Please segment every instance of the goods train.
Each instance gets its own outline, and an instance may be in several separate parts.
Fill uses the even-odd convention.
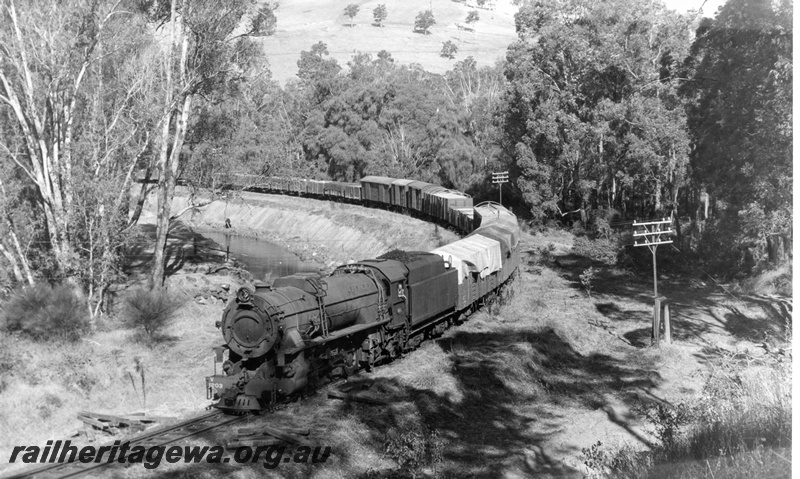
[[[359,183],[343,183],[282,178],[261,178],[250,182],[252,189],[347,200],[415,212],[452,225],[467,235],[462,239],[428,252],[395,250],[378,257],[340,266],[330,275],[298,274],[276,279],[271,286],[256,284],[254,289],[241,288],[225,310],[218,324],[226,344],[215,348],[215,375],[206,378],[208,398],[215,401],[214,407],[230,412],[259,411],[337,378],[342,378],[391,360],[416,347],[425,339],[440,335],[452,324],[464,318],[492,299],[516,272],[519,262],[519,227],[515,216],[500,205],[488,202],[473,206],[472,198],[462,193],[419,181],[368,176]],[[216,372],[220,361],[222,374]]]

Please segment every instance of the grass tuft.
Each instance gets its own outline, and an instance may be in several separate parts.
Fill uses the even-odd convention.
[[[17,332],[36,341],[59,339],[75,342],[81,339],[90,330],[87,305],[71,286],[63,285],[52,286],[43,284],[23,288],[14,293],[2,312],[1,329],[7,332]]]

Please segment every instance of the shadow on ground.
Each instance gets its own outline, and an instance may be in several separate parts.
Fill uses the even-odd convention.
[[[426,464],[420,469],[402,469],[370,470],[359,477],[410,477],[421,472],[438,477],[496,478],[508,473],[534,477],[581,477],[579,472],[553,457],[558,455],[579,454],[572,445],[557,451],[546,441],[572,423],[572,418],[564,412],[575,409],[606,412],[610,420],[629,431],[634,440],[645,441],[635,430],[633,417],[615,412],[608,399],[621,403],[634,402],[629,390],[651,390],[660,383],[662,377],[645,362],[633,364],[601,354],[582,355],[554,330],[549,328],[538,331],[480,332],[458,332],[425,347],[440,348],[452,366],[447,373],[453,377],[461,394],[457,400],[452,394],[438,394],[429,388],[410,385],[398,378],[355,378],[347,383],[358,391],[362,383],[372,384],[370,391],[391,403],[385,407],[354,402],[326,401],[312,409],[306,404],[298,404],[297,411],[309,410],[296,419],[316,424],[335,424],[337,420],[354,421],[353,429],[361,432],[352,435],[354,443],[333,444],[330,465],[310,465],[282,464],[273,471],[266,471],[261,464],[247,466],[196,464],[173,471],[160,471],[159,478],[228,475],[242,467],[292,478],[314,474],[324,476],[330,466],[330,473],[346,470],[352,476],[360,472],[353,464],[363,464],[363,448],[368,448],[379,457],[384,456],[389,435],[407,437],[408,456],[415,454],[414,448],[425,447],[426,435],[434,431],[441,444],[441,460]],[[403,454],[395,453],[385,457],[402,462]]]
[[[174,275],[188,264],[205,263],[225,263],[225,255],[217,243],[194,232],[179,220],[171,224],[165,250],[165,273],[167,277]],[[156,232],[156,225],[147,224],[139,226],[139,235],[125,253],[127,260],[125,268],[126,273],[149,271],[152,266],[153,256],[153,249]]]
[[[696,282],[690,274],[660,276],[658,282],[658,293],[664,303],[669,305],[673,329],[673,339],[680,341],[696,341],[711,345],[706,337],[713,333],[724,333],[738,340],[757,342],[783,337],[791,326],[791,306],[787,306],[780,300],[749,295],[735,295],[716,287],[695,287]],[[594,269],[594,277],[592,283],[592,296],[610,300],[595,304],[597,310],[609,320],[622,323],[641,320],[648,316],[646,309],[653,310],[653,277],[633,273],[578,254],[571,253],[557,257],[548,265],[569,282],[572,288],[582,292],[585,288],[579,276],[590,267]],[[645,328],[626,332],[624,337],[636,347],[650,346],[650,330]],[[728,303],[744,302],[756,308],[745,313]],[[628,305],[632,302],[638,307],[623,309],[614,301],[616,297]]]
[[[542,447],[547,439],[570,422],[570,418],[553,412],[556,406],[577,407],[590,410],[607,409],[609,395],[625,402],[628,389],[653,389],[660,380],[659,374],[647,367],[631,365],[602,354],[581,355],[551,328],[538,332],[512,332],[508,334],[493,332],[458,332],[451,339],[437,342],[454,362],[451,371],[464,395],[459,402],[448,396],[440,396],[427,389],[408,387],[395,380],[386,381],[379,387],[392,396],[411,404],[427,427],[438,432],[446,443],[443,456],[447,466],[442,472],[445,477],[500,477],[510,469],[529,475],[571,476],[578,472],[552,458]],[[387,408],[384,414],[372,414],[365,421],[373,435],[368,443],[381,444],[386,440],[386,432],[391,429],[402,429],[409,419],[404,409]],[[636,435],[631,425],[633,418],[608,413],[612,420]],[[343,408],[362,407],[346,404]],[[577,452],[567,449],[557,453]]]

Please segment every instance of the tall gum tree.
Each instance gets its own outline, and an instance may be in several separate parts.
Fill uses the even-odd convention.
[[[259,5],[253,0],[237,0],[222,2],[211,0],[153,0],[140,2],[140,7],[154,24],[166,30],[162,59],[164,82],[164,96],[156,171],[158,175],[156,235],[154,260],[150,281],[151,287],[160,287],[163,282],[165,266],[165,249],[171,217],[171,205],[174,195],[183,146],[195,95],[207,93],[225,83],[242,79],[250,61],[256,56],[256,47],[247,37],[271,35],[275,27],[274,5],[269,4]]]
[[[722,200],[726,211],[720,211],[721,221],[734,229],[713,253],[730,250],[733,243],[739,248],[755,248],[760,255],[767,253],[771,261],[780,261],[791,248],[792,200],[792,151],[793,49],[792,2],[787,0],[729,0],[721,9],[715,19],[706,19],[699,25],[686,66],[693,81],[686,84],[684,92],[689,100],[689,116],[693,142],[692,167],[697,188],[706,190],[711,197]]]

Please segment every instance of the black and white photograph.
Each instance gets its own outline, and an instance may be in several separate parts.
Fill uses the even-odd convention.
[[[792,477],[793,223],[793,0],[59,0],[0,0],[0,478],[107,478],[578,479],[787,479]]]

